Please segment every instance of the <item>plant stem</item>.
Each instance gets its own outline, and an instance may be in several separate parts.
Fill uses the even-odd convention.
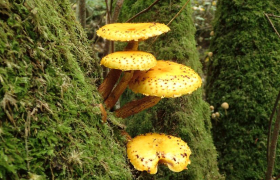
[[[277,105],[280,99],[280,90],[279,92],[274,105],[270,118],[269,123],[268,133],[267,144],[267,164],[269,160],[270,148],[270,143],[271,139],[270,141],[271,133],[271,129],[274,115],[276,111]]]
[[[171,24],[176,17],[178,17],[178,16],[183,10],[187,5],[188,4],[190,0],[188,0],[179,11],[169,22],[167,25],[167,26]]]
[[[29,110],[27,116],[25,123],[25,145],[26,157],[27,167],[27,171],[30,172],[30,168],[29,155],[28,142],[28,138],[30,130],[30,122],[31,114]]]
[[[269,16],[273,17],[280,18],[280,16],[277,16],[273,14],[266,14]]]
[[[275,27],[269,17],[268,14],[264,13],[267,18],[269,21],[275,32],[278,36],[280,39],[280,35]]]
[[[277,142],[279,136],[280,124],[280,105],[277,113],[277,117],[274,126],[270,148],[270,154],[268,162],[266,177],[266,180],[271,180],[273,171],[275,158]]]

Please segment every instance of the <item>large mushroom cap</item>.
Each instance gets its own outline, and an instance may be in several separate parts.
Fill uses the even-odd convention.
[[[164,24],[158,23],[115,23],[111,24],[108,24],[104,26],[97,30],[97,35],[109,40],[116,41],[133,41],[144,40],[150,37],[153,37],[169,31],[170,29],[169,27]]]
[[[146,52],[140,51],[122,51],[118,52],[112,53],[106,56],[101,60],[101,64],[109,68],[114,69],[119,69],[123,71],[134,70],[147,70],[153,67],[157,64],[157,61],[155,57],[151,54]]]
[[[141,93],[147,96],[168,97],[177,97],[182,95],[191,93],[201,86],[202,81],[199,75],[192,69],[184,65],[169,61],[158,60],[156,66],[152,68],[147,71],[139,71],[135,73],[133,78],[129,84],[129,88],[136,93]]]
[[[191,151],[187,144],[179,138],[173,136],[162,134],[153,133],[149,133],[144,135],[140,135],[132,139],[127,145],[127,154],[130,161],[137,170],[142,171],[146,171],[151,174],[157,173],[157,167],[159,162],[167,165],[169,169],[175,172],[179,172],[187,168],[187,166],[190,162],[189,158]]]

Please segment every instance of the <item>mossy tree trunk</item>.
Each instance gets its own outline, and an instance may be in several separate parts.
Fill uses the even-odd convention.
[[[93,83],[98,75],[94,59],[83,30],[77,21],[71,8],[68,0],[33,0],[17,1],[12,0],[8,1],[0,1],[0,179],[114,179],[133,179],[126,162],[124,145],[120,133],[116,130],[115,125],[103,124],[101,118],[101,113],[98,105],[101,101],[101,96],[97,93],[97,89]],[[110,115],[111,122],[115,122],[114,118]]]
[[[185,171],[179,173],[175,173],[169,170],[165,167],[160,167],[159,172],[155,175],[149,175],[145,172],[141,173],[140,178],[145,179],[191,179],[195,180],[200,179],[222,179],[218,172],[216,157],[217,158],[216,151],[212,141],[211,132],[210,112],[208,104],[202,100],[202,90],[201,88],[192,94],[172,99],[162,99],[155,107],[126,119],[127,127],[127,131],[133,136],[149,132],[157,132],[169,134],[180,137],[188,143],[192,151],[191,158],[191,163]],[[195,29],[191,17],[190,4],[170,25],[171,31],[165,34],[159,36],[158,40],[149,49],[152,39],[140,42],[139,47],[140,50],[152,52],[158,60],[170,60],[187,65],[202,75],[201,64],[199,61],[194,38]],[[171,20],[184,4],[187,1],[180,1],[160,1],[151,9],[132,21],[135,22],[157,22],[166,24]],[[143,1],[125,1],[123,7],[121,14],[121,22],[124,22],[153,3],[153,0]],[[135,95],[128,90],[123,96],[122,101],[122,105],[135,97],[139,97],[141,95]],[[122,43],[120,46],[124,46]]]
[[[216,107],[216,111],[220,111],[222,116],[213,128],[214,137],[214,141],[219,152],[219,166],[222,172],[226,174],[227,179],[264,179],[267,166],[266,157],[266,149],[268,129],[268,122],[277,94],[280,89],[280,41],[263,12],[280,15],[280,0],[274,1],[270,0],[266,1],[249,1],[237,0],[233,1],[219,0],[214,29],[215,34],[212,41],[210,50],[214,53],[213,58],[209,65],[207,83],[207,98],[210,103]],[[229,108],[226,115],[220,104],[225,101],[229,103]],[[277,29],[280,30],[280,18],[272,18]],[[275,165],[275,173],[280,173],[280,167]],[[280,152],[278,146],[276,163],[279,159]]]

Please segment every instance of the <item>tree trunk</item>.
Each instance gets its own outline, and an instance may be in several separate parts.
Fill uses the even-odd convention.
[[[264,177],[264,172],[266,172],[266,150],[268,122],[269,117],[273,108],[273,103],[280,88],[279,80],[280,78],[280,65],[279,60],[280,46],[279,39],[264,14],[264,12],[269,13],[280,14],[280,9],[275,8],[280,2],[271,0],[261,2],[256,0],[248,1],[238,0],[234,1],[218,0],[216,17],[214,27],[215,34],[212,38],[210,50],[213,54],[213,58],[209,62],[206,90],[207,99],[221,115],[220,121],[213,128],[214,141],[220,154],[219,159],[219,167],[222,173],[225,173],[228,179],[254,179]],[[229,108],[226,115],[220,106],[223,101],[229,103]],[[275,17],[272,21],[276,23],[276,28],[280,30],[279,21]],[[276,172],[280,172],[280,168],[278,165]],[[276,152],[280,153],[279,148]]]
[[[101,99],[96,86],[88,83],[91,79],[96,78],[95,60],[91,56],[91,48],[82,27],[77,22],[68,0],[43,0],[21,1],[8,0],[0,2],[0,179],[121,179],[133,179],[125,155],[125,146],[122,142],[122,136],[120,131],[114,128],[118,125],[114,116],[110,117],[111,123],[106,123],[106,114],[102,108],[102,115],[100,108]]]

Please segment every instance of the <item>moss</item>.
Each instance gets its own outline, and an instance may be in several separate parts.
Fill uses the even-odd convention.
[[[222,1],[218,1],[218,8],[214,25],[215,36],[213,38],[210,51],[214,52],[213,58],[209,65],[207,84],[207,94],[209,102],[216,107],[217,111],[221,111],[222,117],[213,129],[215,143],[220,155],[219,158],[219,166],[223,173],[227,174],[227,179],[260,179],[264,177],[267,165],[266,160],[266,145],[268,126],[268,120],[272,110],[275,99],[280,88],[280,73],[279,57],[280,41],[263,13],[273,13],[279,16],[280,10],[278,5],[280,1],[244,1],[240,0],[232,1]],[[226,115],[224,111],[220,108],[220,104],[226,100],[229,104],[229,108]],[[280,23],[279,18],[271,18],[279,31],[280,29]],[[276,165],[275,172],[280,171],[279,166]],[[276,152],[279,156],[280,151]]]
[[[58,1],[52,0],[40,0],[28,1],[0,1],[0,103],[0,179],[29,179],[37,175],[43,179],[132,179],[131,174],[126,162],[124,145],[115,124],[102,124],[101,114],[97,105],[102,101],[93,82],[98,76],[97,67],[84,33],[77,21],[67,0]],[[115,118],[111,122],[119,122]]]
[[[154,107],[127,119],[126,118],[127,130],[133,136],[148,132],[159,132],[169,134],[180,137],[188,143],[192,151],[190,158],[192,162],[188,167],[188,170],[177,173],[172,172],[165,167],[160,167],[159,172],[155,175],[150,175],[144,172],[138,175],[140,179],[196,179],[223,179],[218,172],[217,163],[217,154],[211,136],[211,126],[209,105],[202,99],[203,90],[199,89],[192,94],[172,99],[163,99]],[[141,43],[139,47],[142,50],[151,52],[155,55],[157,59],[172,60],[189,66],[202,75],[202,67],[198,58],[198,53],[195,47],[195,43],[194,36],[195,30],[191,16],[190,5],[170,24],[171,31],[163,35],[159,36],[158,40],[150,47],[152,41],[151,39]],[[160,1],[149,11],[136,18],[135,22],[158,22],[167,24],[180,9],[186,1]],[[121,15],[121,21],[125,21],[137,13],[149,6],[153,1],[125,1]],[[133,95],[129,90],[123,95],[122,104],[130,100],[134,97],[140,97],[140,95]]]

